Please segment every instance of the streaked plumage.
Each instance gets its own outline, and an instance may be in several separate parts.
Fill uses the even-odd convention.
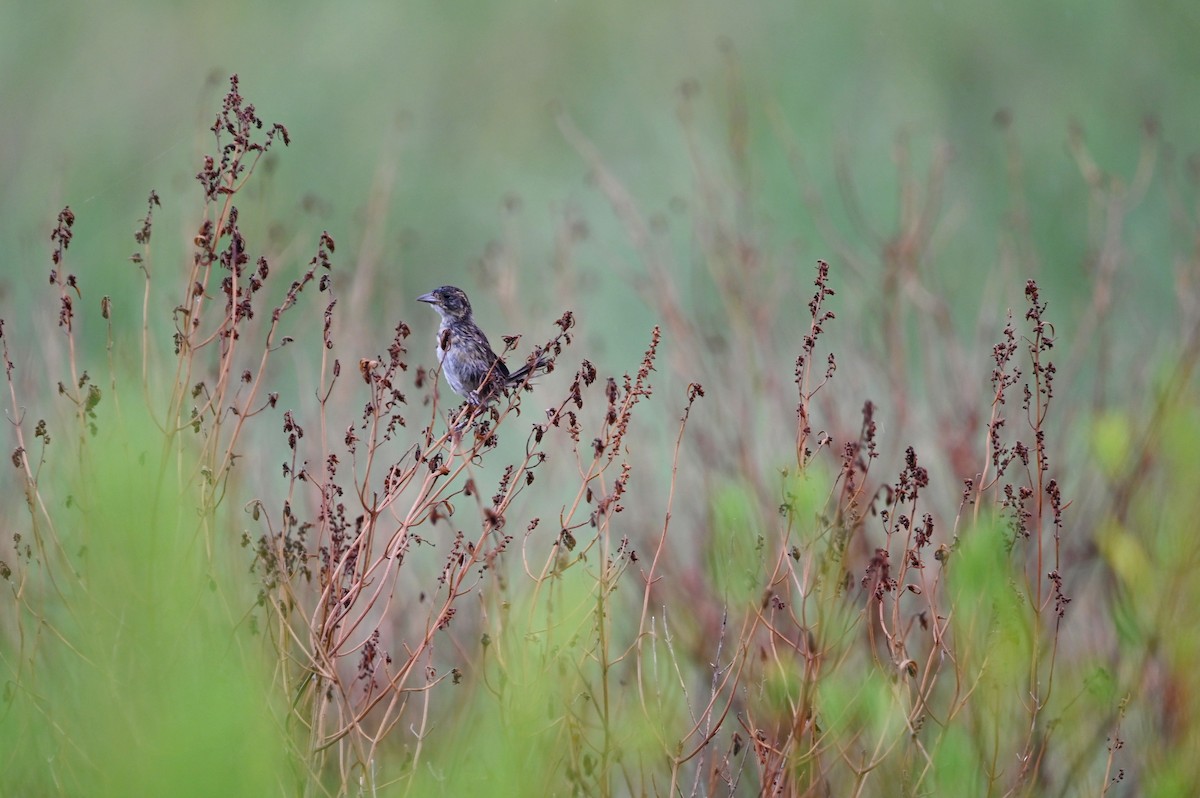
[[[441,320],[436,340],[437,355],[444,378],[453,391],[474,404],[484,404],[493,399],[505,388],[516,387],[527,381],[531,373],[543,369],[545,361],[540,359],[511,372],[503,361],[493,350],[486,336],[473,320],[471,305],[464,291],[454,286],[443,286],[418,297],[418,301],[429,303],[438,313]]]

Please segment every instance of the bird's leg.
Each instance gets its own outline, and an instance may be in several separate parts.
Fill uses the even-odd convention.
[[[452,425],[453,430],[458,434],[467,427],[475,423],[480,416],[481,412],[487,409],[487,403],[483,401],[479,395],[478,391],[472,391],[468,394],[465,411],[460,407],[457,418],[461,420],[456,424]]]

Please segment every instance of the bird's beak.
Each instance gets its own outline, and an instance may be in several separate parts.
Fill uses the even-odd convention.
[[[433,292],[430,292],[417,297],[417,301],[422,302],[433,304],[437,303],[436,297],[435,299]]]

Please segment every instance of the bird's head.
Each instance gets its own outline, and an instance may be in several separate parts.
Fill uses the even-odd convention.
[[[444,321],[454,322],[467,320],[471,318],[472,310],[468,299],[464,291],[456,287],[450,286],[443,286],[417,298],[420,302],[430,303]]]

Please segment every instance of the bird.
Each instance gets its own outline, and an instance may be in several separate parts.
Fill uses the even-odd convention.
[[[446,285],[418,297],[417,301],[430,304],[440,317],[440,325],[437,333],[436,350],[442,373],[452,390],[473,405],[485,404],[498,396],[503,390],[524,385],[533,374],[545,370],[549,360],[540,355],[516,370],[510,371],[501,357],[494,352],[486,335],[474,321],[471,305],[465,292],[457,287]]]

